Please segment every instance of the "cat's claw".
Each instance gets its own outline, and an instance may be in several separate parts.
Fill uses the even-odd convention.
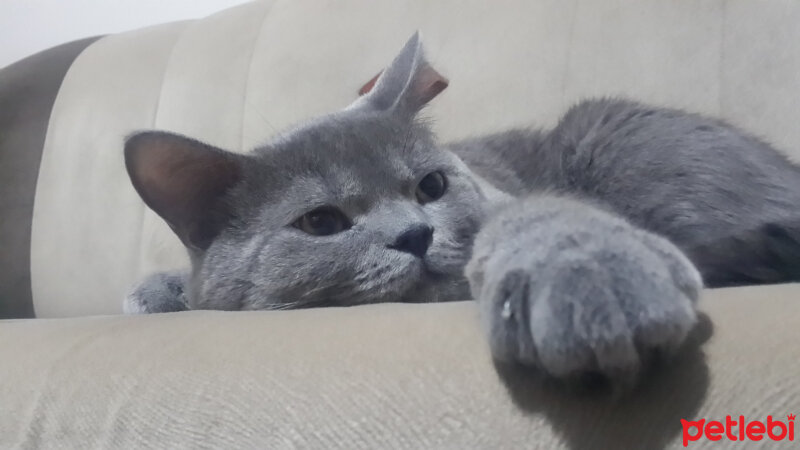
[[[513,317],[513,313],[511,309],[511,299],[507,300],[503,303],[503,308],[501,312],[501,316],[503,320],[509,320]]]
[[[695,305],[702,287],[701,279],[696,269],[676,247],[664,239],[635,228],[613,215],[573,200],[543,198],[526,202],[502,213],[488,224],[477,238],[473,258],[466,268],[473,294],[479,302],[488,328],[492,353],[496,359],[530,365],[553,377],[568,380],[599,374],[615,385],[629,387],[634,385],[650,359],[660,353],[669,354],[679,348],[697,320]]]

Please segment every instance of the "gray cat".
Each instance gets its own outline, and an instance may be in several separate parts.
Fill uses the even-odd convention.
[[[142,132],[126,140],[125,161],[133,184],[145,202],[169,224],[190,252],[192,273],[153,274],[125,300],[125,311],[144,313],[189,309],[260,310],[387,302],[430,302],[476,298],[486,322],[492,351],[497,359],[528,364],[557,379],[596,373],[622,384],[634,384],[650,355],[677,350],[697,320],[696,303],[703,285],[718,286],[800,280],[800,170],[767,144],[718,120],[618,99],[589,100],[572,108],[553,130],[521,129],[439,146],[418,112],[448,84],[426,61],[416,34],[383,72],[372,89],[346,109],[307,122],[246,155],[230,153],[188,138],[164,132]]]

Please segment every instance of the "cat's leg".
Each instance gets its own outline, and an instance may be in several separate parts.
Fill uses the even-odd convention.
[[[188,276],[187,272],[159,272],[148,276],[126,297],[123,303],[123,310],[125,314],[145,314],[183,311],[188,309],[185,296],[185,287]]]
[[[601,374],[620,387],[632,386],[651,357],[659,353],[671,353],[682,344],[697,320],[696,303],[703,284],[698,271],[678,249],[665,239],[634,227],[618,216],[581,201],[563,197],[540,196],[513,203],[501,211],[485,226],[476,238],[473,256],[466,270],[474,297],[478,300],[488,330],[492,355],[499,360],[517,362],[536,367],[548,375],[561,379],[580,378],[584,375]]]

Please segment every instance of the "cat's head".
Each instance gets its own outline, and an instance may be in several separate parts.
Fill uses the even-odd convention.
[[[189,250],[193,265],[188,301],[193,308],[236,309],[268,309],[390,301],[430,301],[468,298],[468,289],[462,273],[486,208],[486,195],[479,181],[456,155],[438,148],[427,126],[416,117],[420,110],[447,86],[447,81],[426,62],[418,35],[413,36],[380,76],[370,92],[342,111],[314,119],[246,155],[230,153],[182,136],[160,132],[145,132],[130,137],[125,146],[126,165],[132,181],[145,203],[167,222]]]

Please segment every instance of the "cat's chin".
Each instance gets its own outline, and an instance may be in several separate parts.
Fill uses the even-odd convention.
[[[468,282],[466,278],[460,275],[455,275],[439,271],[436,267],[424,262],[420,264],[417,280],[400,298],[394,301],[406,303],[427,303],[466,300],[470,299],[470,292]]]
[[[371,290],[358,292],[348,301],[343,302],[348,304],[381,303],[391,302],[396,303],[426,303],[459,300],[465,300],[469,298],[469,289],[467,279],[461,275],[461,271],[457,271],[456,275],[442,271],[440,266],[430,262],[428,258],[422,259],[408,255],[394,256],[393,260],[390,265],[393,269],[391,275],[385,278]]]

